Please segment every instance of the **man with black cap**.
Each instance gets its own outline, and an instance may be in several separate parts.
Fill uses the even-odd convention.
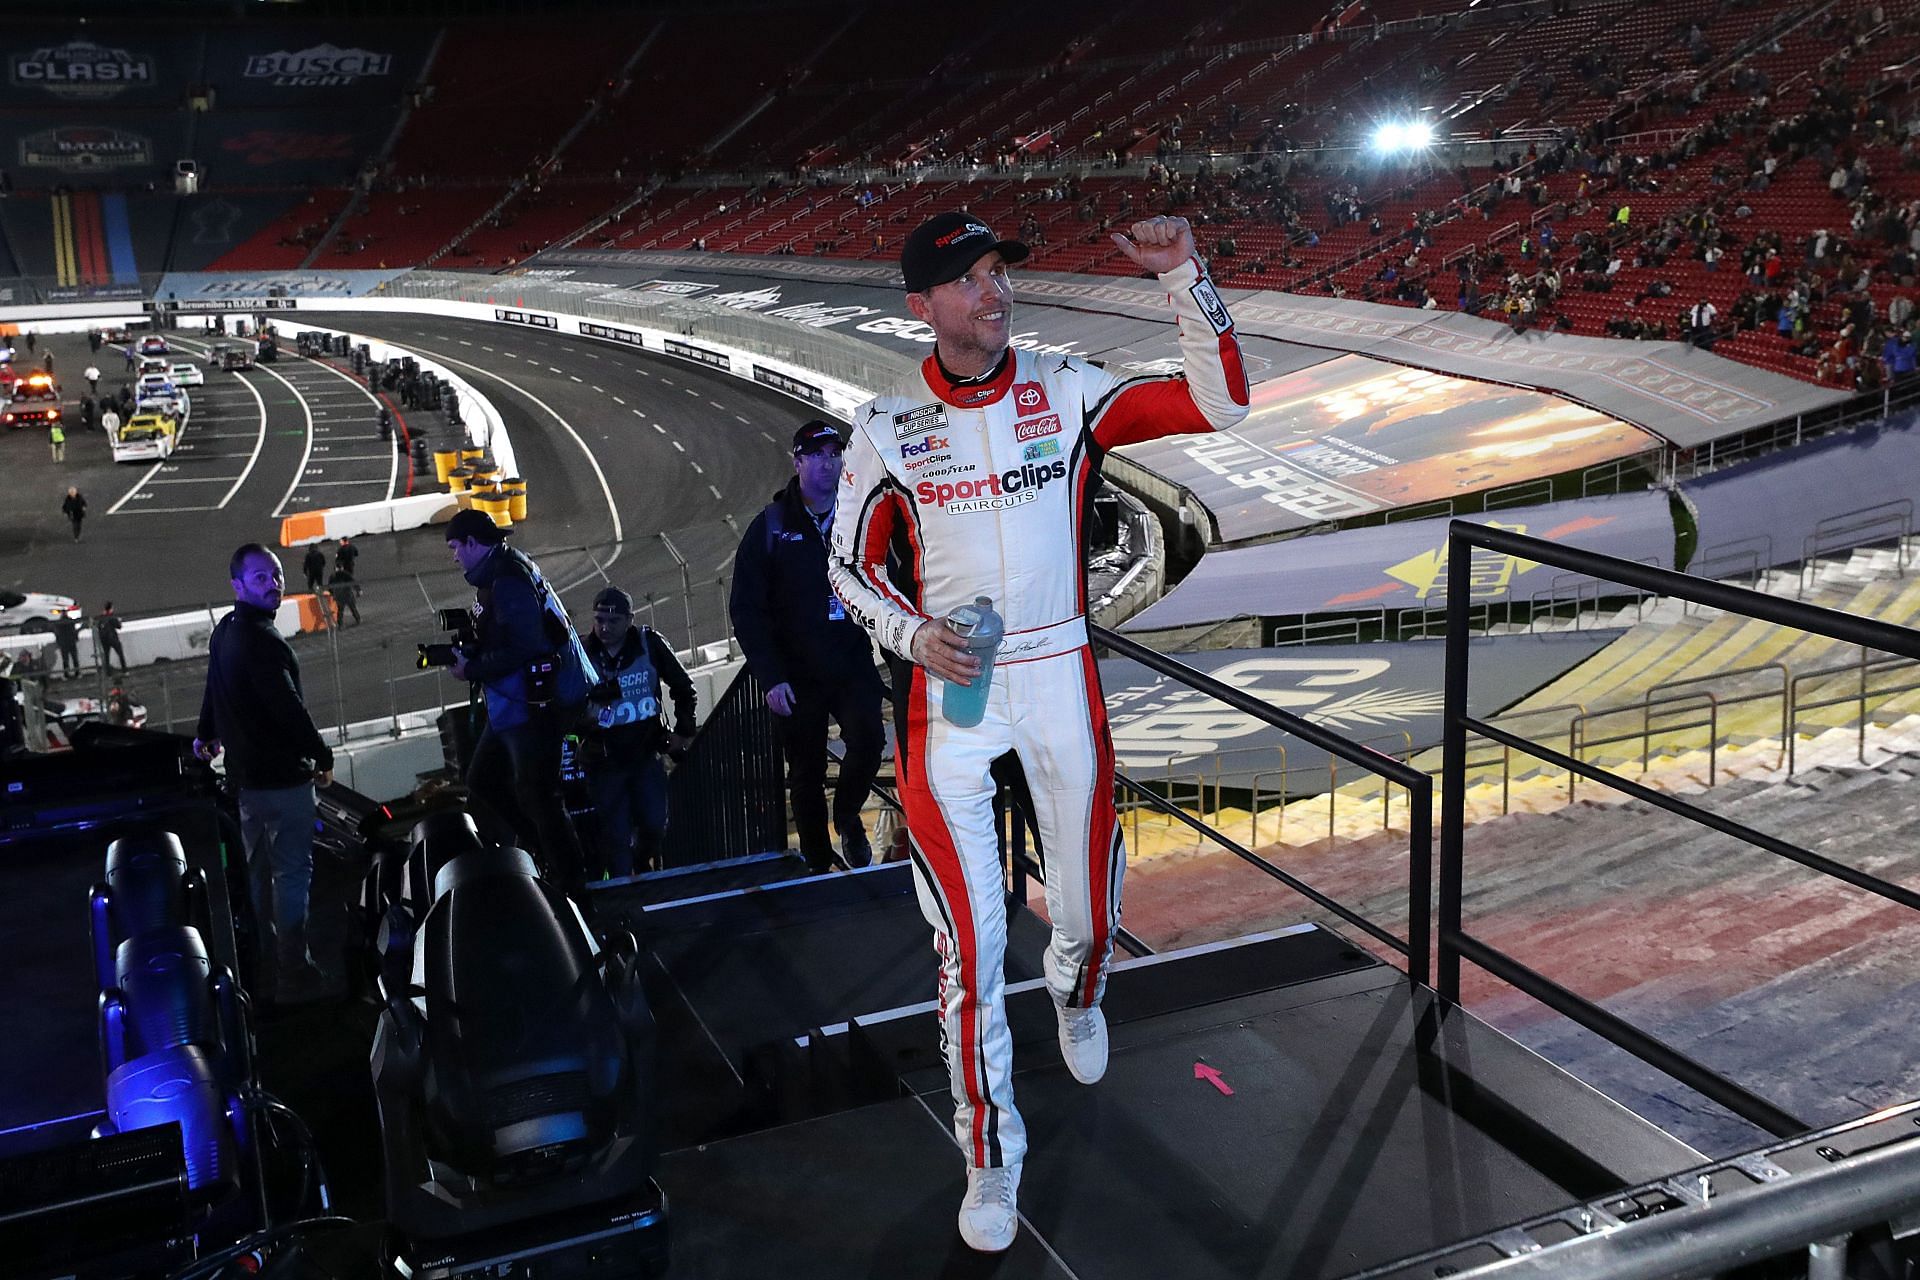
[[[935,332],[935,349],[915,373],[855,412],[833,528],[831,574],[834,589],[895,659],[896,762],[924,908],[942,965],[940,1008],[955,1110],[955,1132],[970,1167],[959,1231],[973,1249],[1006,1250],[1016,1236],[1025,1129],[1013,1102],[1011,1044],[1004,1003],[1005,889],[992,812],[994,761],[1012,754],[1023,771],[1047,865],[1046,896],[1053,936],[1043,966],[1056,1006],[1061,1054],[1074,1078],[1090,1085],[1105,1073],[1108,1037],[1099,1005],[1118,921],[1124,853],[1113,803],[1113,750],[1086,621],[1085,571],[1091,494],[1108,449],[1172,434],[1230,428],[1247,414],[1248,390],[1231,318],[1196,255],[1189,225],[1181,217],[1151,217],[1112,239],[1137,266],[1158,276],[1178,324],[1182,374],[1123,378],[1075,356],[1039,356],[1012,350],[1010,265],[1029,256],[1025,244],[999,239],[981,220],[959,211],[933,217],[908,236],[901,259],[909,310]],[[992,668],[984,669],[946,615],[987,596],[1006,629]],[[984,719],[943,715],[944,689],[987,679]]]
[[[668,779],[661,752],[678,757],[691,745],[696,726],[697,698],[695,687],[670,646],[650,627],[632,624],[633,602],[627,592],[609,585],[595,597],[592,629],[584,644],[598,682],[593,695],[594,725],[585,734],[584,764],[591,784],[599,830],[601,859],[607,874],[619,879],[654,864],[668,819]],[[667,731],[660,702],[663,682],[673,695],[674,725]]]
[[[751,671],[764,689],[788,766],[792,810],[802,853],[813,872],[828,871],[833,859],[825,791],[829,716],[839,724],[844,753],[834,794],[833,823],[840,836],[842,861],[850,868],[868,865],[873,853],[861,816],[879,766],[884,739],[881,711],[883,691],[867,632],[852,618],[827,581],[827,558],[843,452],[840,436],[830,424],[816,419],[798,428],[791,443],[795,476],[748,527],[736,555],[730,610],[735,632]]]
[[[450,672],[484,686],[487,725],[475,747],[465,780],[470,796],[493,809],[523,840],[534,842],[544,875],[564,892],[579,895],[584,885],[582,856],[577,836],[561,800],[560,767],[562,741],[570,716],[584,707],[591,668],[582,645],[557,597],[531,558],[504,544],[506,534],[485,511],[460,510],[446,526],[448,548],[476,593],[474,612],[478,644],[463,650]]]

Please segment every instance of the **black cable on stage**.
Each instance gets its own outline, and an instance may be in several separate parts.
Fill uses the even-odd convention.
[[[258,1232],[191,1263],[169,1275],[165,1280],[211,1280],[229,1265],[248,1253],[273,1247],[287,1239],[318,1228],[362,1226],[356,1219],[328,1214],[294,1221]]]

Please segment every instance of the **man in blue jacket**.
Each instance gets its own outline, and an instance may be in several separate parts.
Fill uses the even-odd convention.
[[[569,717],[584,707],[587,665],[579,640],[557,598],[531,559],[504,543],[506,535],[485,512],[469,509],[458,512],[445,530],[449,549],[476,594],[474,611],[478,643],[464,650],[450,671],[456,677],[483,685],[488,723],[476,745],[464,783],[478,802],[491,807],[531,848],[548,880],[578,898],[584,887],[583,858],[578,838],[560,797],[561,748]]]
[[[593,723],[584,734],[583,757],[592,788],[600,838],[601,869],[616,879],[656,866],[661,839],[668,824],[668,776],[661,752],[678,760],[692,744],[697,719],[697,690],[672,649],[651,627],[634,624],[631,595],[610,585],[594,599],[594,621],[584,645],[597,677]],[[662,705],[662,686],[671,692],[674,708],[673,728],[668,729]]]
[[[333,756],[304,706],[298,659],[274,625],[284,588],[283,570],[274,552],[250,542],[234,552],[229,565],[236,606],[211,634],[206,685],[192,749],[207,762],[225,750],[227,775],[236,788],[252,903],[263,957],[270,950],[275,959],[274,985],[281,1001],[313,995],[323,976],[310,953],[306,936],[316,808],[315,784],[330,785]]]

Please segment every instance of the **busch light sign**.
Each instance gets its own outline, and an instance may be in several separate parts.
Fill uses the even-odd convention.
[[[153,58],[118,48],[110,48],[85,40],[76,40],[65,44],[36,48],[11,54],[8,58],[8,80],[15,87],[40,88],[67,99],[100,99],[112,97],[131,87],[149,87],[155,83],[156,75]]]
[[[280,51],[248,56],[244,73],[245,77],[285,87],[326,87],[352,85],[362,78],[388,75],[392,69],[393,55],[360,49],[344,49],[328,43],[294,52]]]

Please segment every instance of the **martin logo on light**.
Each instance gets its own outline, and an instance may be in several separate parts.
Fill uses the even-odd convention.
[[[342,48],[328,43],[293,52],[283,51],[248,56],[244,72],[247,78],[268,80],[274,85],[286,87],[328,87],[351,85],[361,78],[387,75],[392,71],[393,55],[356,48]]]
[[[996,475],[990,474],[978,480],[958,480],[950,483],[922,480],[914,489],[917,502],[924,506],[938,506],[950,513],[958,514],[1007,509],[1037,500],[1047,484],[1066,477],[1065,461],[1056,461],[1050,464],[1028,464]]]

